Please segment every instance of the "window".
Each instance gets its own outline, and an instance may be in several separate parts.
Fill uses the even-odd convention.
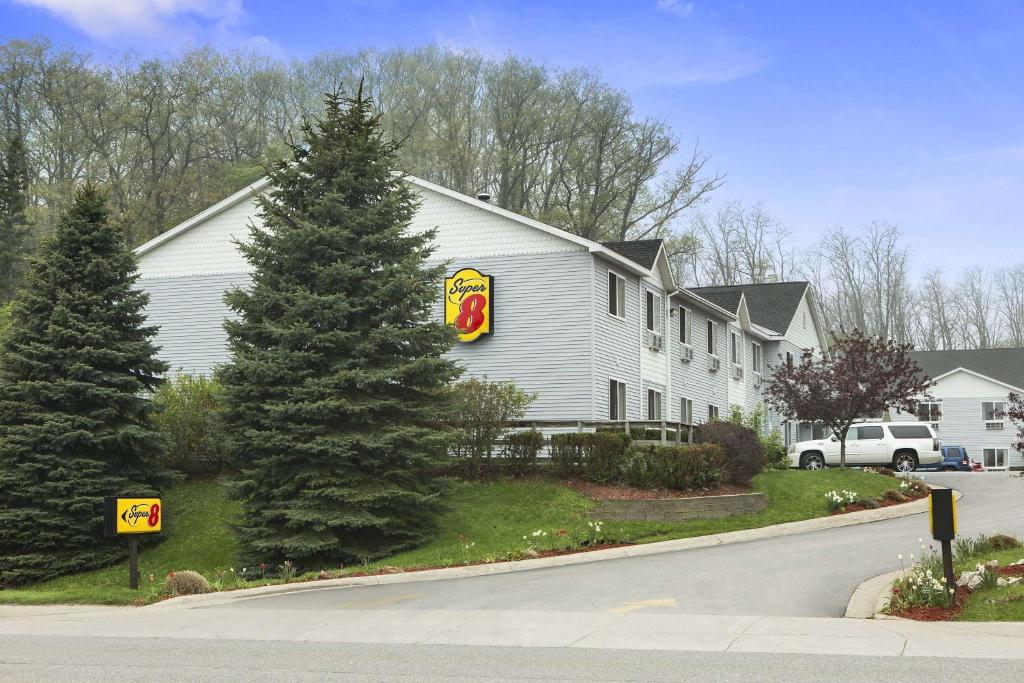
[[[889,425],[889,430],[894,438],[899,439],[932,439],[933,437],[927,426],[921,425]]]
[[[707,320],[707,350],[710,355],[717,355],[717,324],[711,320]]]
[[[692,320],[690,311],[683,307],[679,307],[678,311],[679,315],[679,341],[684,344],[691,345],[692,337]]]
[[[661,296],[651,291],[647,291],[646,296],[646,326],[648,330],[657,333],[661,333]]]
[[[730,332],[730,361],[734,364],[739,364],[739,335],[735,332]]]
[[[880,426],[862,426],[857,428],[857,434],[856,438],[859,440],[880,440],[884,438],[884,429]]]
[[[763,373],[763,352],[761,344],[754,342],[752,344],[752,362],[751,366],[754,373]]]
[[[609,270],[608,287],[608,313],[617,317],[624,318],[625,312],[625,280]]]
[[[708,420],[710,421],[719,420],[719,408],[713,404],[709,404],[708,409]]]
[[[681,399],[681,405],[680,422],[689,425],[693,424],[693,405],[692,401],[685,398]]]
[[[787,369],[792,370],[794,365],[794,360],[792,352],[786,352],[786,365]]]
[[[986,468],[1001,468],[1006,467],[1006,463],[1007,449],[1003,448],[987,448],[983,450],[983,466]]]
[[[610,389],[609,400],[609,420],[624,420],[626,416],[626,385],[615,380],[611,380],[609,385]]]
[[[802,324],[803,330],[807,330],[808,319],[807,314],[805,311],[802,315]]]
[[[917,414],[919,422],[939,423],[942,419],[941,402],[919,402]]]
[[[662,393],[652,389],[648,389],[647,396],[647,420],[662,420]]]
[[[982,408],[983,418],[987,425],[995,423],[1003,423],[1005,416],[1005,401],[996,401],[994,402],[982,402]]]

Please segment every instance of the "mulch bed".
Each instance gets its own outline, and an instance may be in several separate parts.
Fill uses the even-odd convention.
[[[712,489],[695,489],[682,491],[670,489],[648,489],[619,484],[599,484],[579,479],[571,479],[561,483],[592,500],[647,500],[673,498],[688,498],[712,496],[743,494],[752,492],[749,488],[725,484]]]
[[[1008,566],[1000,567],[996,569],[996,573],[1000,576],[1024,576],[1024,565],[1010,565]],[[1022,550],[1022,557],[1024,557],[1024,550]]]
[[[876,500],[877,505],[868,505],[862,502],[852,504],[841,510],[832,510],[829,515],[837,515],[872,509],[877,509],[891,506],[904,504],[927,497],[929,493],[922,493],[917,495],[907,495],[904,501],[897,501],[884,498]]]
[[[954,605],[950,607],[939,607],[927,606],[913,607],[891,613],[892,616],[921,621],[947,621],[952,619],[962,611],[971,592],[965,587],[957,587]]]

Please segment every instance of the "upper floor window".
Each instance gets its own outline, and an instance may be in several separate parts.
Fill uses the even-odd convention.
[[[688,345],[692,343],[692,319],[690,311],[684,307],[679,307],[678,311],[679,319],[679,341],[684,344]]]
[[[734,364],[739,364],[740,361],[739,356],[739,348],[740,346],[738,333],[734,332],[730,332],[730,361]]]
[[[919,402],[917,412],[919,422],[926,422],[937,423],[941,421],[942,417],[942,406],[941,402]]]
[[[711,320],[707,320],[707,350],[710,355],[717,355],[717,342],[718,328],[717,323]]]
[[[752,361],[751,363],[752,371],[756,373],[763,373],[763,352],[761,344],[757,342],[752,342],[751,348],[752,350]]]
[[[986,428],[995,429],[1000,429],[1004,426],[1006,403],[1003,401],[994,401],[992,402],[982,402],[982,408],[983,418],[985,422]]]
[[[625,279],[609,271],[608,286],[608,312],[612,315],[622,318],[625,316]]]
[[[646,328],[652,332],[661,333],[661,303],[662,299],[660,295],[648,290],[646,293]]]
[[[786,365],[787,369],[793,369],[794,365],[794,358],[792,352],[787,352],[785,358]]]

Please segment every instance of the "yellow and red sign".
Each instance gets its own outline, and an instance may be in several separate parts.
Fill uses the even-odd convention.
[[[445,323],[456,328],[460,342],[473,342],[481,336],[493,333],[493,277],[482,273],[474,268],[464,268],[445,279]]]
[[[162,528],[162,517],[161,500],[157,498],[113,498],[107,499],[106,506],[105,523],[107,535],[143,534],[160,532]]]

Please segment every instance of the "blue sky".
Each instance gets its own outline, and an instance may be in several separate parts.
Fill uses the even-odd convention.
[[[127,48],[145,54],[172,53],[189,44],[245,46],[285,58],[304,58],[319,51],[436,44],[498,56],[515,53],[558,68],[592,67],[633,96],[639,113],[666,120],[681,136],[684,148],[699,141],[715,169],[728,175],[711,206],[727,200],[762,203],[808,245],[827,227],[841,224],[855,230],[875,218],[900,223],[911,245],[917,269],[940,267],[954,273],[969,265],[999,265],[1023,261],[1019,201],[1024,173],[1024,2],[724,2],[673,0],[546,2],[367,0],[300,2],[263,0],[0,0],[0,39],[38,35],[112,56]]]

